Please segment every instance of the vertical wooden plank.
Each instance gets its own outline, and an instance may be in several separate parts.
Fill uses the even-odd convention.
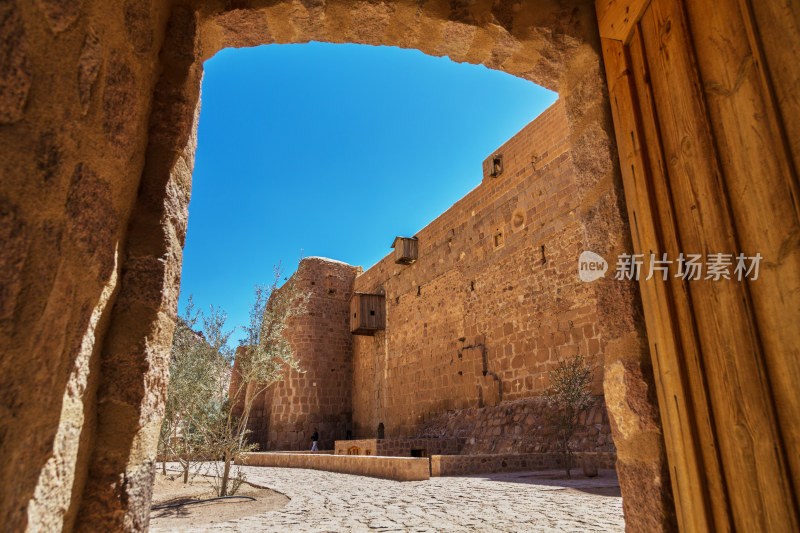
[[[800,395],[797,391],[800,375],[800,229],[793,164],[774,114],[772,96],[766,87],[763,66],[758,60],[760,53],[745,36],[748,31],[737,0],[718,0],[712,5],[700,2],[687,4],[687,15],[699,71],[703,83],[711,127],[740,247],[749,257],[758,253],[764,257],[758,280],[746,283],[748,307],[756,324],[778,419],[780,440],[786,447],[781,451],[791,468],[785,483],[800,482],[800,453],[786,453],[785,449],[800,451]],[[794,485],[794,501],[798,502],[797,485]]]
[[[682,364],[683,355],[669,298],[661,280],[654,278],[647,280],[640,278],[640,287],[650,348],[656,379],[657,391],[679,524],[683,531],[706,531],[711,529],[711,514],[704,479],[705,467],[698,451],[700,447],[692,405],[688,403],[692,397]],[[622,43],[616,40],[602,39],[603,52],[627,206],[635,253],[661,253],[663,248],[657,227],[656,211],[647,180],[650,169],[640,117],[641,113],[634,89],[629,58]]]
[[[386,328],[386,299],[385,295],[379,295],[377,312],[376,313],[378,317],[378,327],[382,330]]]
[[[712,415],[736,529],[744,531],[795,531],[798,525],[791,488],[785,482],[786,463],[780,452],[781,442],[757,332],[748,308],[746,291],[739,281],[693,281],[688,288],[701,346],[702,365],[712,407]],[[737,242],[717,154],[708,124],[708,115],[691,45],[691,38],[681,5],[676,0],[654,0],[641,22],[647,64],[650,68],[654,99],[657,104],[661,138],[675,201],[681,208],[676,215],[681,244],[687,253],[737,253]]]
[[[377,314],[379,295],[369,295],[367,302],[367,307],[366,314],[368,327],[373,330],[378,329],[378,320],[379,318]]]
[[[697,445],[702,459],[703,469],[697,481],[705,484],[704,497],[708,498],[715,530],[720,531],[731,530],[731,521],[727,490],[722,474],[721,462],[716,444],[716,435],[711,421],[710,406],[700,355],[700,349],[686,281],[676,278],[673,270],[668,281],[658,283],[655,289],[667,292],[664,299],[668,304],[681,351],[679,362],[684,374],[697,435]],[[649,165],[648,182],[654,222],[658,232],[659,243],[670,258],[677,258],[682,251],[675,214],[674,198],[664,160],[656,106],[653,98],[647,62],[645,58],[641,30],[637,27],[628,47],[636,98],[639,104],[644,145]],[[665,305],[660,302],[653,302],[657,305]]]
[[[418,239],[409,239],[408,244],[409,242],[408,256],[415,262],[418,258]]]
[[[794,173],[792,186],[795,192],[795,205],[800,210],[798,199],[798,173],[800,169],[800,119],[800,89],[800,69],[797,62],[800,57],[800,5],[795,1],[790,0],[776,1],[764,1],[740,0],[741,11],[743,15],[747,37],[758,63],[765,94],[769,95],[770,103],[774,109],[770,111],[784,141],[784,150],[792,157]]]
[[[361,328],[371,329],[371,324],[372,322],[369,314],[370,304],[371,295],[365,294],[361,294],[360,296],[359,323]]]

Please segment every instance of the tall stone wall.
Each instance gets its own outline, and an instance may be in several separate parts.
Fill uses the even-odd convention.
[[[577,260],[585,245],[583,228],[577,215],[579,206],[564,106],[560,99],[495,152],[503,156],[503,171],[497,178],[485,174],[481,184],[418,233],[419,259],[409,266],[395,264],[391,254],[355,279],[356,291],[386,294],[387,326],[373,337],[354,336],[353,416],[356,436],[374,438],[379,423],[384,423],[386,438],[415,435],[423,423],[446,411],[494,406],[503,402],[540,395],[547,384],[547,372],[559,361],[581,352],[596,364],[594,392],[601,396],[605,341],[598,326],[597,301],[593,286],[578,280]]]
[[[541,402],[534,401],[547,387],[547,372],[559,362],[580,352],[595,366],[594,391],[598,399],[575,438],[576,449],[587,451],[615,451],[602,391],[604,341],[597,323],[596,300],[591,285],[579,281],[576,262],[583,247],[581,226],[576,219],[575,175],[570,158],[566,119],[562,102],[558,101],[495,152],[503,157],[503,172],[496,178],[486,173],[480,185],[417,234],[420,248],[418,260],[412,266],[395,265],[393,253],[359,276],[355,267],[319,258],[304,259],[293,279],[299,288],[312,294],[307,315],[295,320],[287,332],[304,372],[292,372],[258,398],[250,419],[251,438],[265,450],[305,449],[315,427],[320,431],[323,449],[344,438],[352,420],[353,438],[375,438],[383,422],[386,438],[420,436],[469,438],[466,450],[473,453],[551,451],[556,440],[544,417]],[[350,335],[348,300],[354,291],[386,295],[387,327],[373,336]]]

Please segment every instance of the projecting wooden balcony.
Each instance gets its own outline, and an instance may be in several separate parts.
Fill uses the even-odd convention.
[[[380,294],[370,294],[355,292],[350,301],[350,330],[353,335],[374,335],[376,331],[385,329],[386,316],[385,309],[385,296]]]
[[[413,264],[418,259],[418,239],[415,237],[408,238],[399,236],[394,239],[391,247],[395,249],[395,263],[407,265]]]

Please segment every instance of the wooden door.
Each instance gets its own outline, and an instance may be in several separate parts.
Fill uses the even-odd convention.
[[[800,152],[800,7],[794,2],[643,0],[596,0],[596,6],[623,181],[635,253],[676,261],[681,253],[701,254],[705,263],[716,253],[760,257],[758,279],[683,280],[673,262],[666,282],[657,275],[640,284],[678,520],[682,531],[799,531],[800,439],[800,210],[797,169]]]

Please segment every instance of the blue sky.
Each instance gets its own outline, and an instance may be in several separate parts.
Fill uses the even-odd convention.
[[[323,256],[368,268],[389,253],[395,235],[412,236],[481,182],[481,161],[556,100],[557,95],[530,82],[487,68],[427,56],[416,50],[344,44],[310,43],[224,50],[206,62],[187,239],[184,251],[180,312],[191,293],[197,307],[220,306],[228,312],[230,327],[245,324],[254,284],[270,282],[273,265],[281,262],[289,276],[301,256]]]

